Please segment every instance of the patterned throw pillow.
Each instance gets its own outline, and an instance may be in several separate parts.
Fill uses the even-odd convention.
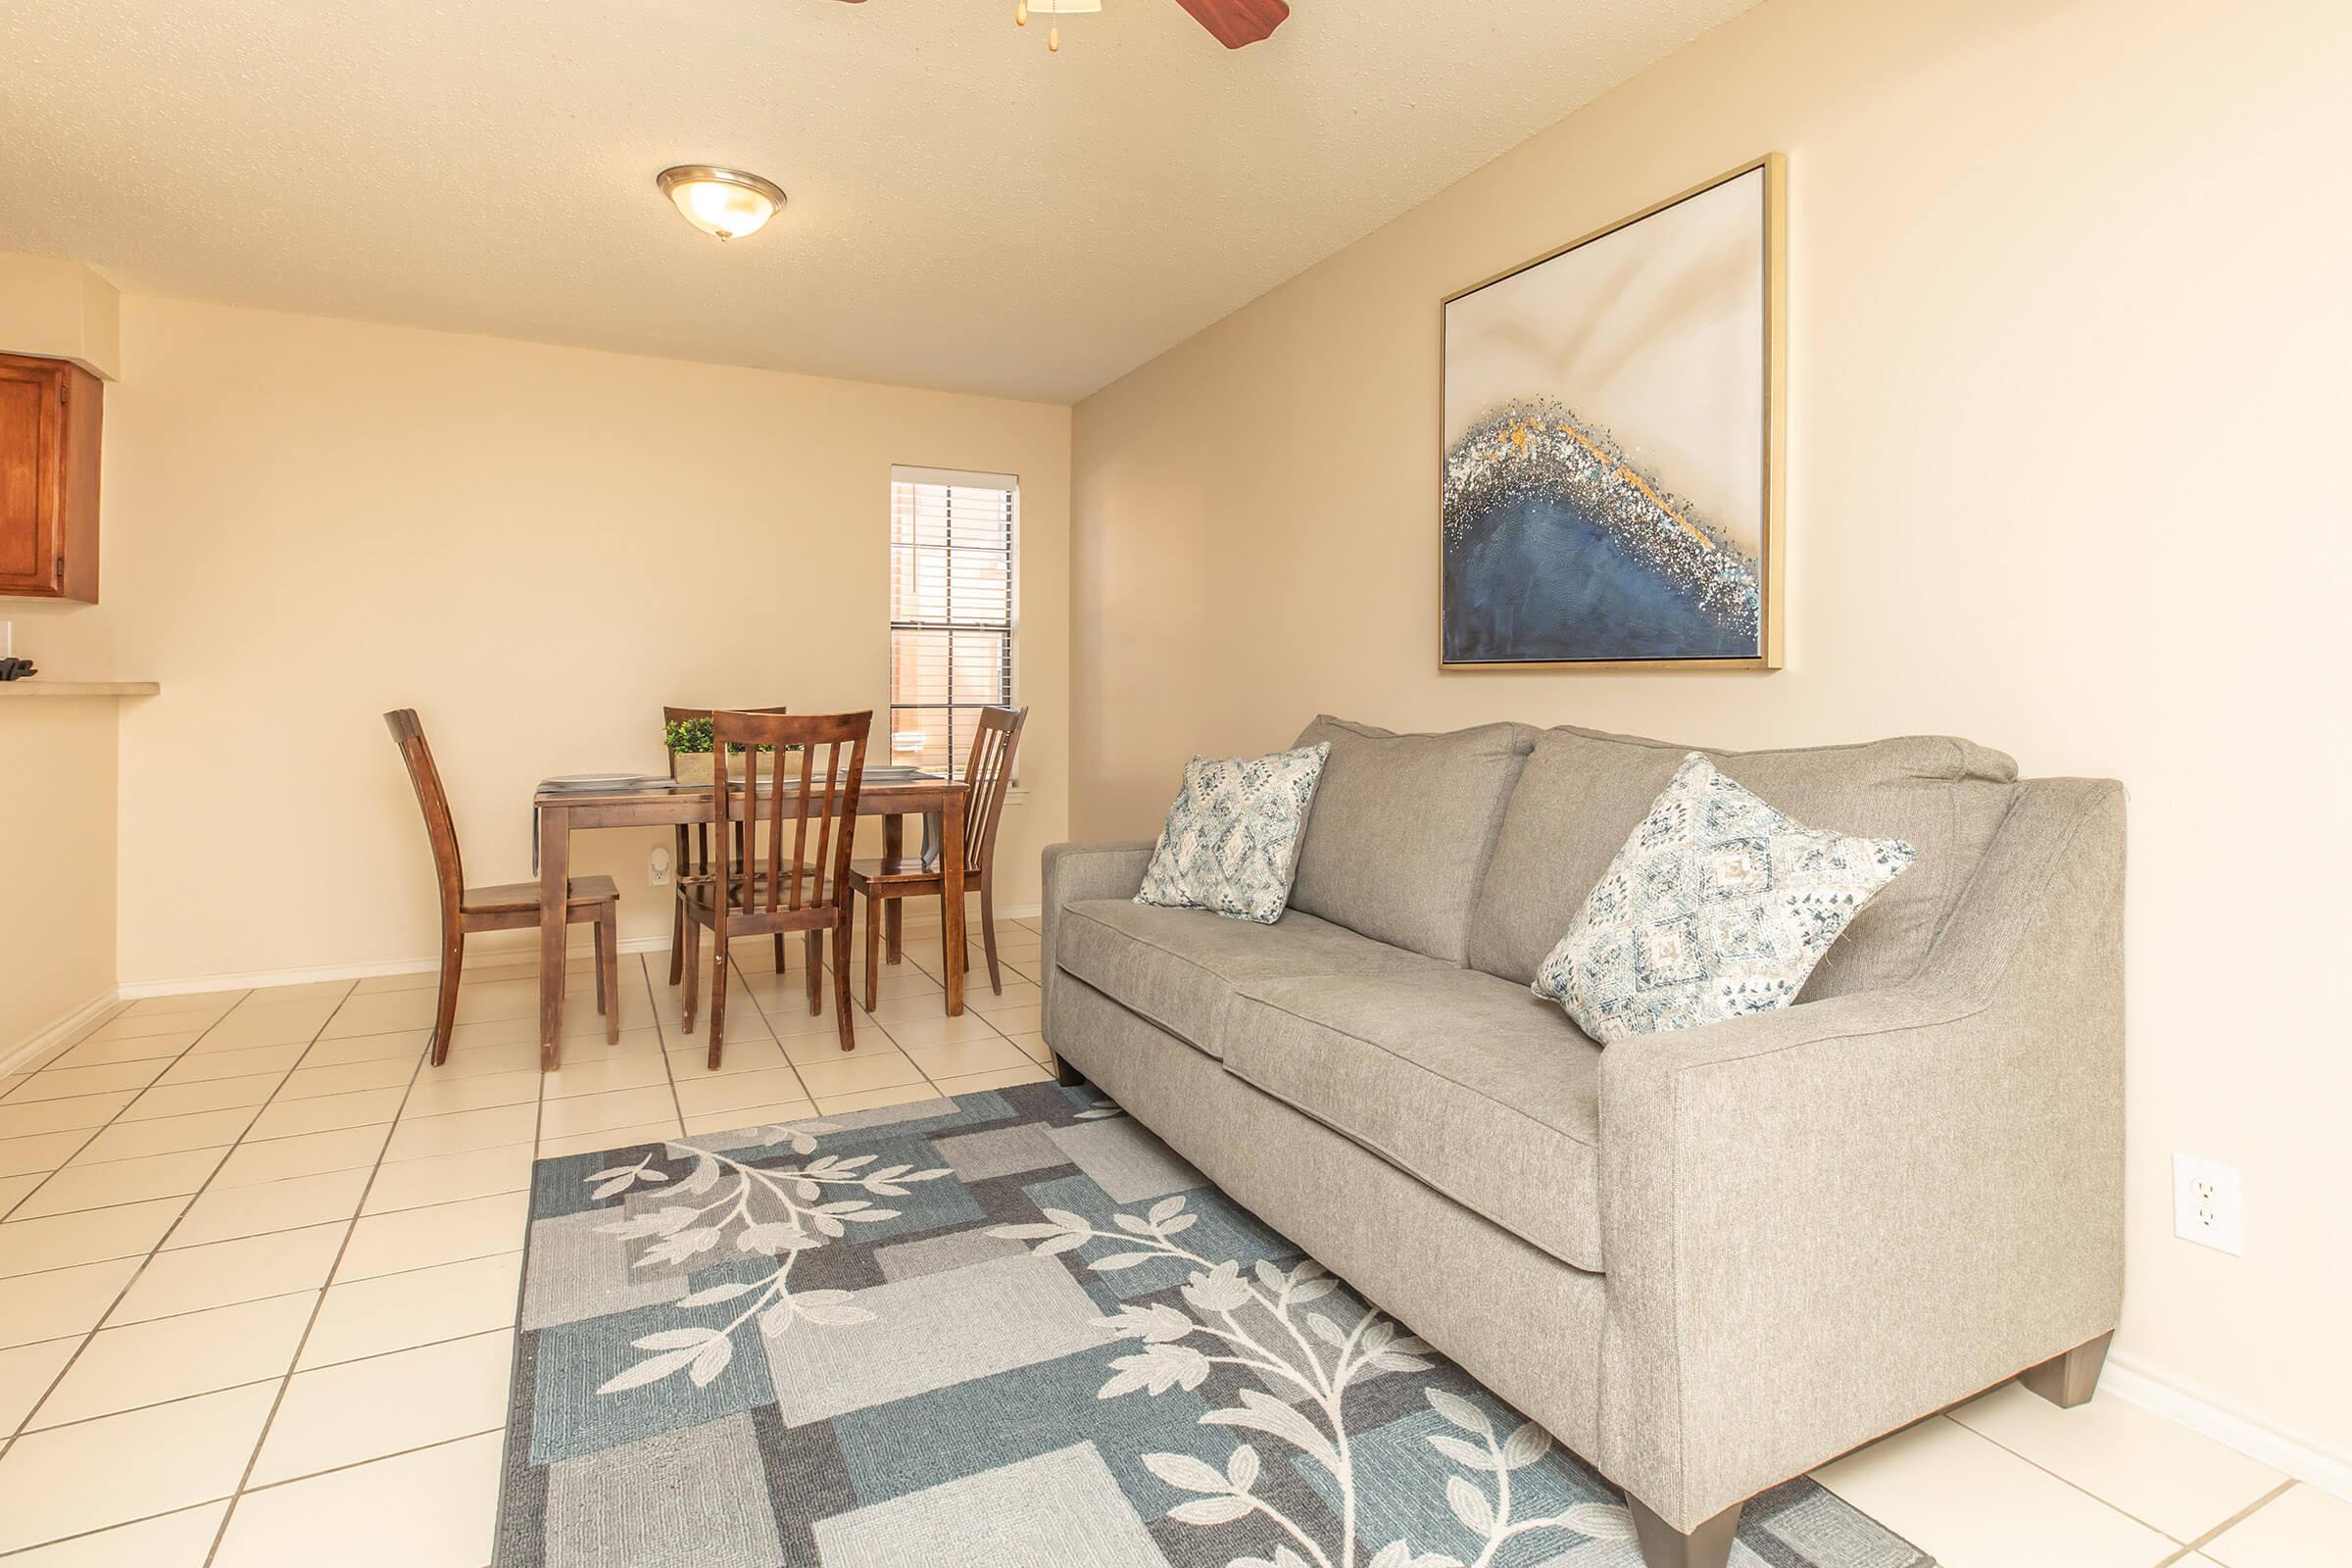
[[[1579,1027],[1601,1044],[1780,1008],[1791,1003],[1824,954],[1870,900],[1913,862],[1917,851],[1902,841],[1849,836],[1807,828],[1769,806],[1694,753],[1688,756],[1592,892],[1531,987],[1538,996],[1562,1002]]]
[[[1207,908],[1224,915],[1271,924],[1284,913],[1296,869],[1298,849],[1329,748],[1328,743],[1257,759],[1191,759],[1135,903],[1157,906]]]

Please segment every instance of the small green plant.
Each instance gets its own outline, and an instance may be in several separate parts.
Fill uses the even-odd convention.
[[[703,717],[666,722],[665,728],[665,745],[670,752],[685,754],[710,754],[713,749],[713,726],[711,718]],[[773,752],[773,746],[762,746],[758,749],[764,754]],[[733,753],[739,754],[745,749],[738,744],[730,748]],[[787,747],[788,752],[800,751],[798,746]]]

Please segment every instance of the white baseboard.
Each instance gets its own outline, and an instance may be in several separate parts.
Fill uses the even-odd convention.
[[[42,1054],[65,1042],[95,1019],[124,994],[111,989],[58,1017],[15,1045],[0,1052],[0,1075],[15,1070],[20,1063],[35,1059]]]
[[[2352,1455],[2332,1451],[2320,1443],[2278,1428],[2231,1404],[2126,1354],[2110,1352],[2100,1380],[2100,1389],[2176,1422],[2321,1491],[2352,1501]]]

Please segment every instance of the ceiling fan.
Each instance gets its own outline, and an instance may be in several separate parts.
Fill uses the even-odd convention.
[[[1227,49],[1238,49],[1269,37],[1291,14],[1287,0],[1176,0],[1180,5]],[[1101,0],[1016,0],[1016,20],[1025,24],[1030,11],[1046,15],[1101,11]],[[1057,29],[1052,46],[1058,50]],[[864,0],[847,0],[849,4]]]

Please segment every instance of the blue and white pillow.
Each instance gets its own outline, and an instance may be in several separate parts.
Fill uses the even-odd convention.
[[[1785,1007],[1794,1000],[1821,957],[1870,900],[1913,862],[1917,851],[1902,841],[1850,836],[1808,828],[1778,811],[1693,753],[1689,755],[1592,892],[1562,939],[1542,965],[1532,989],[1540,997],[1561,1002],[1582,1030],[1602,1044]]]
[[[1330,745],[1325,744],[1256,759],[1191,759],[1135,903],[1154,906],[1206,908],[1225,915],[1270,925],[1283,915],[1296,872],[1298,846]]]

